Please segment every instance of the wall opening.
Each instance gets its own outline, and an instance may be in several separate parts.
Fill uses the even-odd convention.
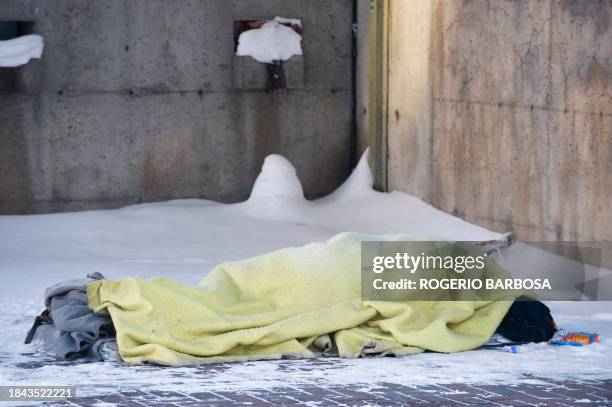
[[[12,39],[21,36],[31,34],[34,22],[30,21],[0,21],[0,41]]]
[[[31,34],[33,30],[34,21],[0,21],[0,41],[4,41],[16,38],[25,35]],[[12,93],[17,91],[19,87],[20,77],[20,71],[18,67],[13,67],[9,68],[5,67],[0,67],[0,93]]]
[[[234,56],[234,85],[236,89],[251,90],[279,91],[283,92],[287,89],[304,88],[304,70],[303,55],[295,55],[286,61],[262,64],[250,56]],[[267,21],[274,21],[290,28],[302,37],[303,32],[302,19],[277,17],[272,20],[259,19],[255,20],[234,20],[233,24],[234,44],[234,52],[238,52],[239,44],[239,39],[242,34],[248,31],[261,28]]]

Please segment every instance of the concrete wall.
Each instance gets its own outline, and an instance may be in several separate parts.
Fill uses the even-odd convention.
[[[390,150],[389,173],[391,187],[419,195],[441,209],[497,231],[514,230],[521,239],[612,240],[612,60],[612,1],[533,0],[527,1],[493,0],[411,0],[409,10],[402,0],[392,0],[391,60],[390,87],[389,140]],[[427,82],[431,84],[431,124],[427,125],[428,109]],[[395,10],[402,10],[399,22]]]
[[[431,24],[432,4],[431,0],[417,0],[408,2],[399,0],[389,2],[390,10],[389,58],[388,89],[388,189],[393,190],[402,190],[431,202],[433,193],[432,176],[432,81],[429,61],[431,44]]]
[[[370,0],[357,0],[357,54],[355,71],[356,77],[356,87],[355,91],[356,113],[357,153],[358,159],[368,146],[369,142],[369,114],[368,110],[369,100],[369,65],[370,51],[369,47],[370,13]]]
[[[16,70],[0,69],[0,83],[12,83],[0,92],[0,213],[21,213],[106,208],[135,202],[197,197],[234,202],[247,198],[264,156],[270,153],[281,153],[294,163],[309,199],[329,193],[350,173],[351,101],[351,40],[352,0],[237,0],[165,1],[159,0],[49,1],[0,0],[0,20],[34,21],[33,32],[45,36],[44,57]],[[232,84],[233,20],[270,18],[276,15],[302,18],[304,26],[304,89],[268,94],[261,91],[236,91]]]

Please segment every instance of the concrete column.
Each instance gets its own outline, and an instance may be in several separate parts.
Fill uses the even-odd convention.
[[[432,200],[432,148],[432,88],[430,56],[431,46],[432,0],[390,0],[389,62],[388,85],[388,184],[389,190],[401,190],[418,196],[428,201]]]

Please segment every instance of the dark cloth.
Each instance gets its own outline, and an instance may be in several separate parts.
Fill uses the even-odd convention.
[[[86,289],[88,283],[105,278],[99,273],[93,273],[83,279],[67,280],[45,289],[45,301],[46,311],[42,314],[43,318],[38,317],[33,328],[33,335],[28,335],[28,337],[42,342],[46,347],[60,358],[65,360],[82,359],[89,361],[97,361],[102,360],[98,352],[99,347],[106,342],[115,340],[115,332],[112,321],[109,315],[96,314],[89,308]]]
[[[543,342],[550,340],[558,329],[547,306],[541,302],[529,299],[525,297],[519,297],[513,304],[495,332],[510,340],[518,343]]]

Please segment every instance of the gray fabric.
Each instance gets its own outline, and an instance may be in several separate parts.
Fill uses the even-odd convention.
[[[69,280],[57,284],[45,290],[45,305],[48,310],[53,321],[53,325],[41,325],[36,332],[35,339],[44,343],[46,347],[59,357],[66,360],[81,359],[92,361],[102,360],[97,350],[106,342],[115,340],[115,332],[110,316],[96,314],[89,308],[86,290],[86,285],[94,281],[105,278],[99,273],[93,273],[83,279]]]

